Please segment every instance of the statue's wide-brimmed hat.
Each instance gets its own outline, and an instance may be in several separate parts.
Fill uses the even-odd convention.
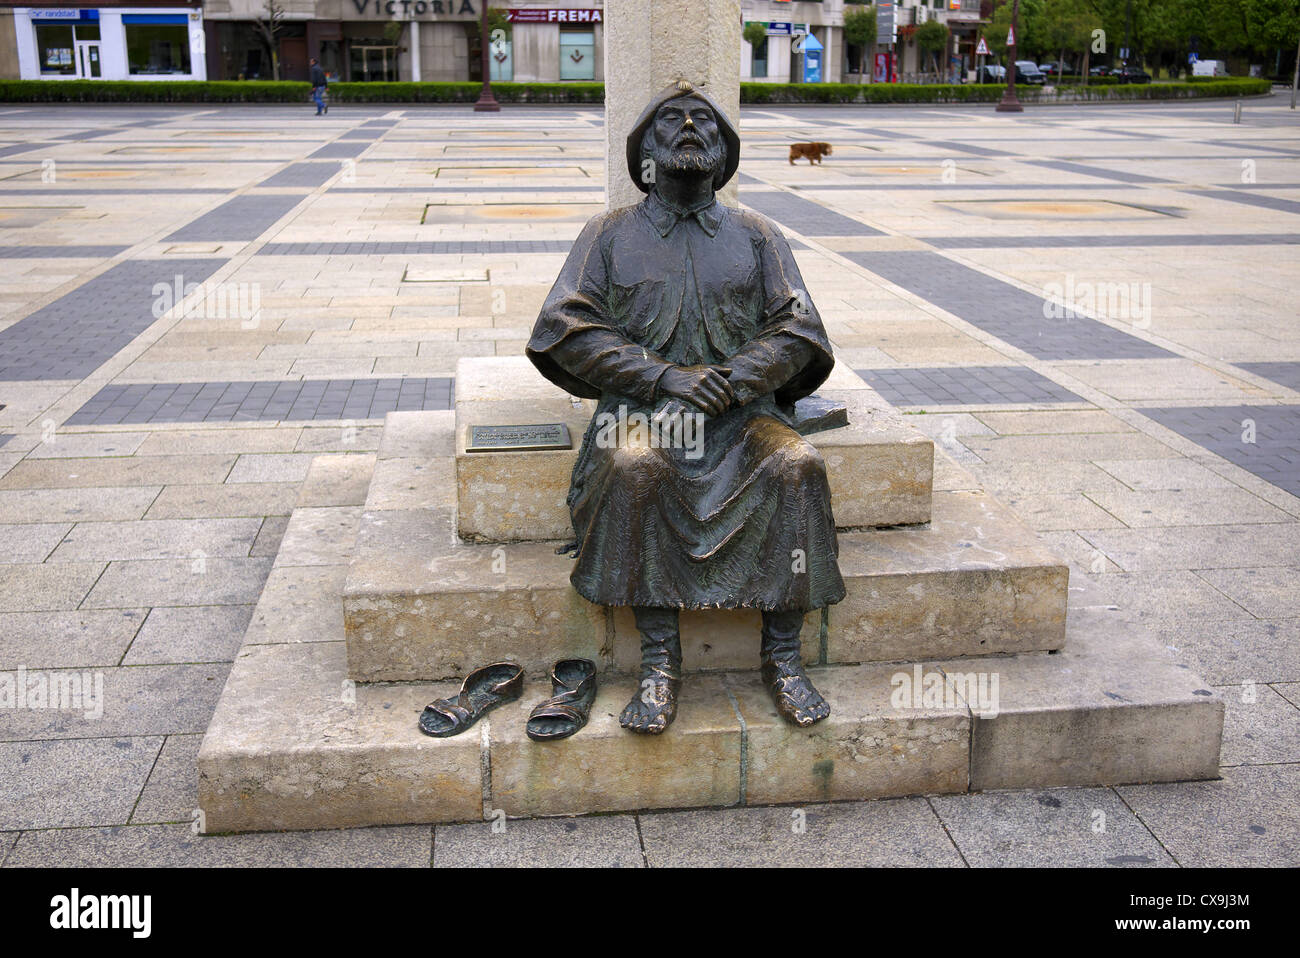
[[[645,133],[652,123],[659,108],[669,101],[684,97],[692,97],[700,100],[710,107],[714,114],[721,135],[726,145],[726,159],[722,170],[714,177],[713,186],[715,191],[719,189],[735,175],[739,161],[740,143],[738,133],[725,113],[711,97],[687,81],[683,80],[669,86],[652,99],[637,120],[628,136],[626,147],[628,171],[633,181],[642,192],[649,192],[652,184],[645,181],[642,175],[642,141]]]

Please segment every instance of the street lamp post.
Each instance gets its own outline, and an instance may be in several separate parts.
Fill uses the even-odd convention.
[[[1009,41],[1007,46],[1008,52],[1008,83],[1004,95],[995,108],[997,112],[1023,112],[1023,107],[1016,95],[1016,53],[1017,47],[1015,34],[1018,23],[1018,14],[1019,0],[1013,0],[1013,6]]]
[[[481,54],[482,86],[480,95],[474,106],[474,112],[494,112],[500,110],[500,106],[491,89],[490,76],[490,48],[488,26],[488,0],[481,0]]]

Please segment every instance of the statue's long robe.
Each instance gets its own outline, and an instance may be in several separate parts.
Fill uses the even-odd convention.
[[[526,353],[545,377],[576,396],[600,399],[575,465],[568,502],[580,552],[571,582],[592,603],[671,608],[814,609],[844,598],[828,484],[821,456],[788,425],[791,406],[826,380],[834,361],[829,343],[783,235],[766,218],[713,203],[682,214],[651,192],[642,203],[597,216],[583,229],[538,317]],[[689,448],[658,448],[634,441],[614,445],[598,440],[602,415],[652,414],[667,401],[658,380],[671,365],[719,364],[729,366],[737,401],[721,415],[704,422],[702,455],[692,459]]]

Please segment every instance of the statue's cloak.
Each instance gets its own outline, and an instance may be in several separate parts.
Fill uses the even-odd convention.
[[[829,491],[820,455],[789,424],[790,407],[824,382],[834,363],[830,345],[785,239],[772,223],[757,214],[730,209],[714,201],[694,211],[675,210],[652,191],[641,203],[596,217],[582,230],[536,322],[526,353],[544,376],[573,395],[600,400],[576,461],[568,500],[580,554],[571,580],[579,593],[596,604],[681,608],[813,609],[844,598]],[[704,420],[701,443],[694,448],[648,446],[634,428],[610,435],[610,420],[653,414],[666,403],[657,381],[671,365],[728,365],[738,401],[722,415]]]

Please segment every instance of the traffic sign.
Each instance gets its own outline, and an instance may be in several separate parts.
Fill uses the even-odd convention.
[[[1016,46],[1016,39],[1014,29],[1014,24],[1009,29],[1006,43],[1009,46]]]
[[[980,36],[975,53],[978,55],[990,55],[990,51],[984,38]]]

